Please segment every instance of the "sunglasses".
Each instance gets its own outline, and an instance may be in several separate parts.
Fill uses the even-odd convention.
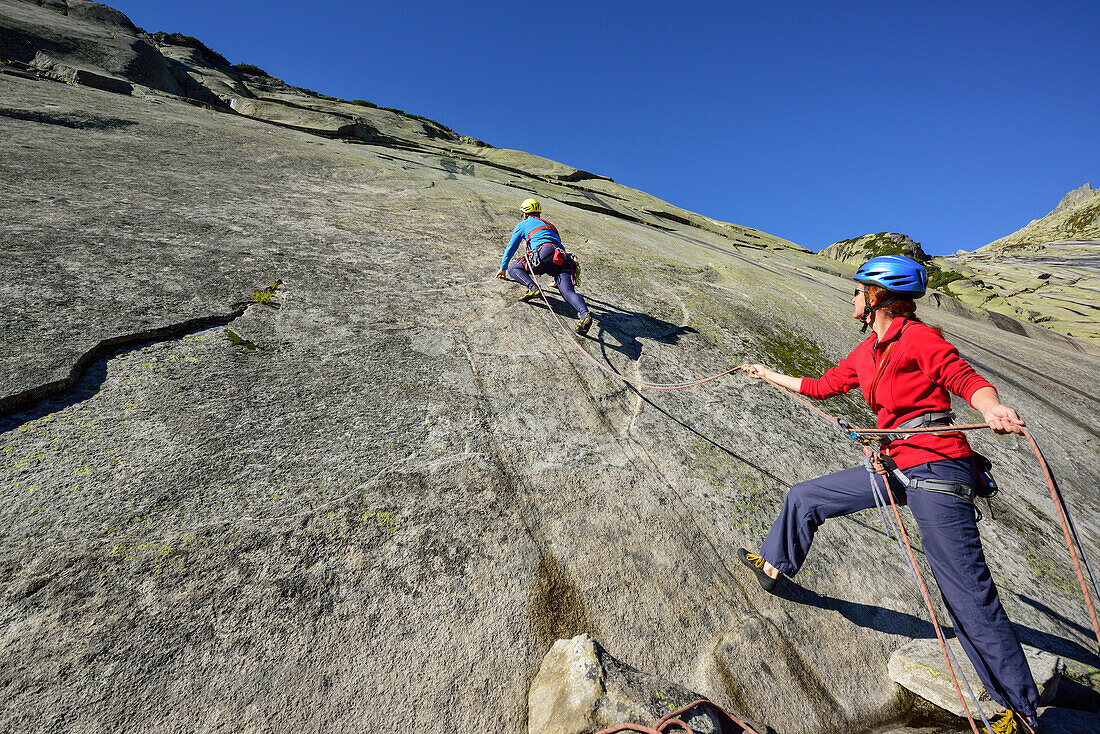
[[[853,298],[861,294],[861,293],[866,294],[866,289],[861,289],[863,288],[856,287],[854,290],[853,294]]]

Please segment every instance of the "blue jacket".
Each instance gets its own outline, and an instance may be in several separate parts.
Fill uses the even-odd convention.
[[[521,242],[531,237],[531,232],[540,227],[544,227],[549,223],[536,217],[528,217],[517,224],[513,231],[511,238],[503,256],[500,269],[505,270],[519,247]],[[560,238],[556,231],[548,228],[535,233],[533,240],[528,244],[533,250],[544,244],[552,244],[558,247],[563,246]]]

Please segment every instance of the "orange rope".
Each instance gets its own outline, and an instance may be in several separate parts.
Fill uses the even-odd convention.
[[[884,478],[883,483],[886,489],[897,525],[899,529],[913,574],[917,581],[919,589],[924,600],[943,653],[944,659],[956,690],[974,734],[980,734],[957,678],[945,638],[925,583],[917,565],[910,541],[888,481]],[[864,444],[864,449],[868,456],[872,456],[872,450]],[[980,713],[984,722],[984,713]],[[876,481],[872,475],[872,482]]]
[[[670,734],[674,730],[670,727],[677,727],[687,734],[694,734],[694,730],[678,717],[693,708],[706,706],[711,708],[728,718],[742,728],[744,734],[761,734],[749,725],[733,716],[727,711],[707,699],[699,699],[667,714],[655,722],[652,726],[648,726],[629,723],[618,724],[601,730],[595,734],[613,734],[617,732],[630,731],[646,734]]]
[[[1022,430],[1038,460],[1056,509],[1075,572],[1082,590],[1083,596],[1100,652],[1100,624],[1092,597],[1089,592],[1074,541],[1080,546],[1081,542],[1071,530],[1071,523],[1065,503],[1047,463],[1032,433],[1025,426]],[[859,436],[929,434],[938,435],[965,430],[976,430],[990,427],[986,423],[904,430],[874,429],[850,428],[850,433]],[[1082,558],[1084,553],[1082,544]]]
[[[1100,652],[1100,625],[1094,603],[1085,580],[1074,541],[1080,546],[1082,558],[1091,578],[1092,572],[1085,557],[1083,544],[1072,529],[1072,522],[1069,517],[1068,509],[1039,446],[1032,433],[1026,427],[1021,430],[1030,443],[1042,470],[1055,506],[1074,568],[1080,584]],[[785,387],[769,382],[770,384],[786,393],[813,411],[817,413],[854,438],[893,435],[902,436],[920,434],[930,434],[939,435],[969,430],[977,430],[989,428],[988,423],[957,425],[899,430],[883,429],[852,428],[844,420],[826,413]],[[1096,578],[1092,578],[1094,586]]]
[[[1071,537],[1070,522],[1067,509],[1054,480],[1053,476],[1037,443],[1030,431],[1025,428],[1024,433],[1028,439],[1041,465],[1057,510],[1067,545],[1069,549],[1075,570],[1079,580],[1099,647],[1100,645],[1100,624],[1097,619],[1097,614],[1091,596],[1085,583],[1084,576]],[[1084,549],[1082,544],[1082,557],[1084,557]],[[1080,545],[1080,538],[1076,540]]]

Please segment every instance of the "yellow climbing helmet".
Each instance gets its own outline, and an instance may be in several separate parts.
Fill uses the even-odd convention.
[[[541,213],[541,206],[539,202],[531,197],[522,201],[521,208],[522,212],[526,214]]]

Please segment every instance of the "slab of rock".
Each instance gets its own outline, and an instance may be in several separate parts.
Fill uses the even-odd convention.
[[[529,694],[528,734],[585,734],[607,727],[625,723],[650,725],[662,717],[704,697],[681,686],[641,672],[615,659],[590,635],[582,634],[570,639],[558,640],[549,651],[532,683]],[[698,734],[718,734],[746,731],[729,720],[721,721],[716,713],[701,705],[678,716]],[[748,721],[744,722],[761,734],[771,730]]]
[[[861,461],[856,445],[763,384],[731,376],[699,389],[638,395],[576,353],[545,308],[516,302],[516,285],[492,279],[520,201],[534,195],[581,259],[597,325],[582,346],[606,368],[641,380],[679,382],[752,358],[797,375],[819,375],[859,343],[848,316],[851,281],[828,272],[844,268],[758,230],[716,222],[602,178],[565,181],[535,160],[479,157],[417,117],[324,97],[254,74],[240,83],[256,98],[354,117],[402,145],[354,144],[185,103],[127,74],[136,96],[0,73],[0,243],[0,388],[0,400],[88,369],[71,389],[0,423],[0,667],[6,672],[0,731],[192,730],[339,731],[527,731],[529,684],[556,640],[591,632],[623,659],[793,734],[862,733],[903,719],[909,697],[882,673],[893,650],[928,630],[912,601],[911,576],[867,515],[831,520],[822,527],[796,591],[782,598],[763,593],[735,557],[737,546],[757,547],[793,483]],[[944,331],[1034,427],[1085,536],[1100,524],[1100,462],[1090,460],[1100,435],[1095,396],[1100,355],[1041,337],[1042,326],[1011,331],[922,299],[919,312]],[[971,440],[995,461],[1005,498],[982,524],[983,545],[1020,638],[1070,659],[1091,661],[1094,648],[1051,504],[1028,445],[980,434]],[[276,279],[279,292],[230,322],[85,358],[99,343],[224,316]],[[23,0],[0,0],[0,16],[48,13],[59,34],[75,37],[68,17]],[[37,49],[70,64],[33,28],[11,42],[26,70]],[[215,78],[186,47],[160,45],[197,85]],[[858,394],[832,403],[855,426],[872,420]],[[1068,270],[1044,259],[1041,271],[1063,279]]]
[[[889,677],[904,688],[937,706],[961,717],[966,715],[945,662],[937,639],[922,639],[913,641],[892,653],[888,666]],[[1048,703],[1053,699],[1065,665],[1058,656],[1024,645],[1024,652],[1040,692],[1041,702]],[[948,641],[965,677],[987,714],[993,710],[986,703],[996,705],[986,690],[958,641],[954,639]],[[960,686],[967,692],[960,676]],[[968,694],[966,703],[971,704]]]

